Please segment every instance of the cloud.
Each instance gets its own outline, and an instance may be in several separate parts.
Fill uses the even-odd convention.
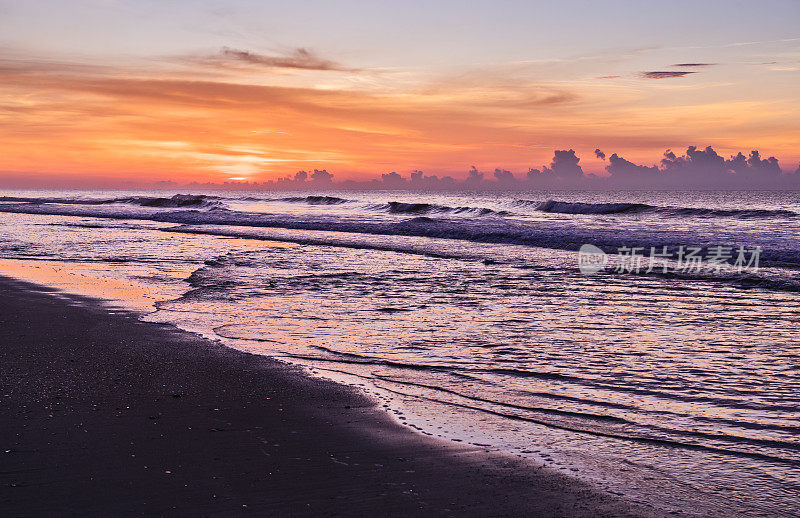
[[[739,187],[774,186],[782,181],[783,172],[780,167],[777,159],[773,156],[763,160],[758,150],[753,150],[748,157],[740,152],[729,159],[722,157],[711,146],[701,149],[690,145],[682,156],[678,156],[670,150],[666,151],[661,161],[663,174],[672,184],[694,187],[718,187],[722,188]]]
[[[663,171],[671,178],[689,185],[708,184],[727,184],[731,179],[731,172],[724,158],[717,153],[713,148],[709,146],[702,150],[694,146],[689,146],[685,154],[679,157],[672,151],[667,149],[661,162]]]
[[[510,186],[516,184],[517,180],[512,173],[508,170],[496,168],[494,172],[494,176],[498,184],[502,186]]]
[[[449,176],[426,175],[420,170],[412,171],[408,177],[396,172],[385,173],[371,179],[337,181],[328,170],[299,171],[294,175],[258,183],[240,182],[232,183],[182,184],[174,182],[152,182],[103,178],[67,180],[57,175],[43,176],[7,171],[0,174],[0,185],[20,187],[85,186],[96,185],[125,187],[178,188],[219,187],[233,189],[379,189],[444,190],[551,189],[576,188],[609,189],[797,189],[800,184],[800,167],[795,171],[782,171],[775,157],[763,158],[757,149],[746,155],[740,152],[729,159],[722,157],[711,147],[701,149],[690,145],[684,154],[679,155],[670,150],[664,151],[661,167],[641,165],[625,159],[616,153],[611,154],[606,170],[611,176],[603,177],[584,175],[574,150],[556,150],[551,164],[540,169],[529,169],[525,176],[517,177],[509,170],[496,168],[492,179],[473,166],[464,179],[455,179]]]
[[[603,152],[598,148],[594,150],[594,153],[597,158],[603,160],[605,160],[606,156],[607,155]]]
[[[423,171],[416,170],[410,173],[410,184],[412,189],[442,189],[453,188],[457,183],[455,179],[449,176],[447,176],[440,178],[436,175],[430,175],[426,176]]]
[[[572,148],[569,150],[554,150],[554,156],[549,166],[543,166],[542,169],[530,168],[526,174],[525,180],[531,187],[542,188],[567,188],[578,187],[587,180],[579,163],[580,159]]]
[[[231,49],[224,51],[205,52],[226,65],[212,66],[154,59],[146,62],[120,60],[94,65],[21,57],[0,59],[0,153],[6,170],[61,173],[65,176],[113,174],[136,181],[170,179],[178,181],[247,177],[252,181],[293,175],[296,170],[326,169],[336,173],[335,186],[344,178],[381,180],[379,172],[396,171],[408,179],[407,168],[423,168],[439,177],[419,173],[406,185],[448,186],[464,177],[471,162],[486,172],[479,185],[511,181],[507,175],[492,176],[496,166],[514,173],[520,187],[529,185],[524,174],[531,165],[538,167],[540,180],[551,180],[556,188],[603,179],[585,179],[575,149],[591,158],[594,145],[641,161],[645,149],[659,157],[665,142],[683,142],[688,132],[701,133],[705,119],[714,121],[713,131],[733,128],[729,142],[753,142],[796,161],[796,155],[745,128],[755,108],[725,111],[726,118],[718,123],[717,108],[664,110],[662,105],[635,105],[637,86],[624,81],[608,92],[581,84],[540,82],[539,78],[518,81],[505,77],[442,78],[391,80],[376,78],[367,73],[346,77],[327,72],[291,74],[268,66],[345,68],[310,51],[261,54]],[[585,174],[604,174],[598,160],[591,160]],[[785,108],[787,121],[793,112]],[[181,148],[170,147],[180,140]]]
[[[5,167],[12,170],[63,171],[65,175],[98,174],[107,170],[144,182],[142,171],[152,179],[170,179],[220,177],[275,178],[302,169],[339,167],[352,177],[363,178],[374,163],[382,163],[388,171],[409,164],[434,168],[444,185],[446,175],[468,166],[467,159],[491,163],[497,156],[514,157],[509,166],[527,168],[531,149],[509,144],[535,138],[559,115],[569,110],[577,96],[548,84],[495,82],[447,89],[435,82],[429,87],[364,87],[349,81],[328,85],[282,76],[273,84],[235,73],[209,77],[209,66],[194,66],[192,75],[184,68],[172,69],[161,60],[153,70],[124,65],[88,67],[63,62],[0,58],[0,84],[5,96],[0,102],[0,151]],[[174,140],[185,143],[179,151],[161,146]],[[255,56],[237,54],[227,61],[257,60]]]
[[[717,63],[680,63],[678,64],[673,64],[669,66],[674,67],[681,68],[694,67],[709,67],[717,65]]]
[[[406,180],[402,176],[395,172],[389,172],[381,175],[381,182],[384,187],[395,188],[402,188],[406,182]]]
[[[637,186],[651,182],[654,177],[660,172],[657,166],[647,166],[639,165],[629,161],[614,153],[609,158],[609,164],[606,168],[607,172],[611,175],[610,181],[614,184],[627,184],[631,186]]]
[[[405,188],[413,190],[435,189],[435,190],[532,188],[536,189],[585,188],[683,189],[687,188],[724,189],[796,188],[800,179],[800,171],[783,173],[775,157],[762,158],[758,150],[751,151],[749,156],[739,153],[729,159],[722,157],[710,146],[703,149],[690,145],[684,154],[679,155],[670,150],[664,152],[660,167],[636,164],[615,153],[610,156],[606,169],[610,176],[602,177],[584,175],[574,150],[556,150],[550,165],[539,169],[530,168],[524,177],[518,178],[509,170],[496,168],[492,179],[473,166],[464,180],[456,180],[450,177],[425,176],[423,172],[418,170],[411,172],[409,180],[395,172],[383,174],[380,178],[361,182],[348,181],[334,184],[338,187],[359,189],[380,188]]]
[[[571,179],[583,177],[583,170],[579,164],[580,160],[573,149],[567,150],[558,150],[554,151],[554,156],[549,168],[545,167],[544,172],[550,171],[560,178]]]
[[[484,173],[479,171],[474,165],[469,170],[467,178],[463,182],[466,186],[478,188],[484,179]]]
[[[318,170],[316,168],[310,176],[311,182],[317,184],[321,184],[326,185],[332,183],[334,175],[330,173],[326,170]]]
[[[762,159],[758,150],[752,150],[748,158],[740,152],[729,160],[726,161],[726,165],[730,170],[739,175],[745,176],[762,175],[778,175],[783,174],[776,157],[770,157],[766,159]]]
[[[206,57],[200,60],[204,63],[219,66],[250,66],[279,69],[291,69],[325,71],[340,71],[355,72],[359,69],[345,66],[339,63],[319,56],[311,50],[300,47],[285,55],[275,55],[263,54],[227,47],[223,47],[218,54]]]
[[[683,77],[687,75],[697,73],[692,71],[650,71],[646,72],[641,72],[640,77],[647,79],[659,79],[678,78]]]

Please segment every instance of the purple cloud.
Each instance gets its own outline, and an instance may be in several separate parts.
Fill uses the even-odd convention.
[[[326,170],[319,170],[315,169],[311,175],[311,182],[319,184],[332,184],[333,175]]]
[[[210,188],[271,190],[348,189],[470,190],[515,189],[709,189],[717,190],[734,189],[800,189],[800,168],[783,171],[776,157],[764,158],[757,149],[746,155],[740,152],[726,159],[710,146],[703,149],[690,145],[682,155],[670,150],[665,151],[658,165],[643,165],[632,162],[615,153],[608,156],[607,177],[584,175],[579,158],[574,150],[556,150],[549,165],[538,168],[530,168],[524,176],[516,176],[509,170],[498,168],[489,176],[473,166],[464,180],[457,180],[450,176],[425,175],[423,171],[416,170],[405,176],[396,172],[388,172],[369,180],[334,181],[332,174],[326,170],[300,171],[292,175],[258,183],[236,182],[221,184],[184,184],[184,188]],[[17,187],[44,187],[44,182],[26,176],[5,172],[0,178],[0,183]],[[180,184],[169,182],[146,185],[152,188],[176,188]],[[606,154],[596,148],[595,154],[598,158]],[[145,184],[129,184],[125,187],[145,187]]]
[[[580,160],[573,149],[567,150],[555,150],[554,157],[550,165],[549,170],[560,178],[581,178],[584,174],[582,168],[579,164]],[[549,169],[545,167],[545,172]]]
[[[626,180],[650,180],[661,171],[655,166],[649,166],[638,165],[623,158],[614,152],[609,159],[609,165],[605,168],[611,175],[612,179],[617,180],[623,179]]]
[[[510,186],[516,184],[517,180],[511,172],[503,169],[497,168],[494,172],[494,176],[499,185]]]

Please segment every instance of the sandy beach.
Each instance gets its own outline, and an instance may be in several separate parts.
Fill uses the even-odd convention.
[[[0,427],[0,513],[7,516],[78,515],[304,515],[643,516],[651,513],[550,470],[513,457],[424,437],[392,421],[375,403],[352,388],[305,376],[299,369],[264,357],[243,354],[163,325],[139,322],[135,314],[106,310],[100,303],[1,277],[0,321],[2,325]]]

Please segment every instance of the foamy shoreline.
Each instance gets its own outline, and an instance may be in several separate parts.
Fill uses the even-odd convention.
[[[1,303],[6,337],[16,337],[1,350],[7,374],[3,379],[3,412],[8,418],[0,429],[7,469],[3,475],[1,507],[8,514],[35,514],[59,509],[86,514],[116,514],[247,511],[355,514],[361,513],[482,515],[503,513],[572,516],[639,516],[649,514],[570,478],[504,455],[487,454],[474,447],[455,447],[414,433],[394,423],[368,399],[348,387],[305,377],[295,368],[221,347],[166,326],[140,322],[134,313],[109,311],[82,297],[52,297],[52,290],[5,278],[0,281],[4,295]]]

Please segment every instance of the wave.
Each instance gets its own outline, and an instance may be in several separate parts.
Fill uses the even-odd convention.
[[[670,217],[739,218],[745,219],[798,218],[800,214],[791,210],[779,209],[734,208],[730,209],[719,208],[659,206],[642,203],[610,202],[593,203],[587,202],[574,202],[553,200],[539,201],[521,199],[513,202],[513,206],[531,208],[539,212],[559,214],[592,215],[636,214],[656,214]],[[259,198],[255,197],[233,198],[223,198],[218,196],[191,194],[177,194],[169,197],[136,196],[105,199],[73,198],[22,197],[6,196],[0,197],[0,203],[5,204],[21,203],[33,205],[45,205],[50,204],[98,206],[116,204],[126,204],[152,208],[194,208],[225,209],[224,200],[300,203],[310,205],[338,205],[356,202],[353,200],[334,196],[320,195],[297,196],[278,198]],[[508,216],[513,214],[509,211],[478,207],[461,206],[453,207],[431,203],[390,201],[386,203],[367,205],[368,210],[401,215],[429,215]]]
[[[418,382],[398,379],[394,377],[373,373],[371,377],[392,383],[429,389],[441,393],[450,394],[464,399],[491,404],[497,406],[544,414],[549,414],[620,423],[667,434],[738,444],[752,445],[793,450],[800,450],[800,443],[792,441],[786,441],[749,436],[705,432],[679,428],[673,428],[640,422],[610,414],[600,414],[589,411],[579,411],[557,408],[517,404],[465,393],[445,387]],[[717,419],[713,422],[723,422],[729,425],[740,426],[749,424],[751,429],[761,430],[772,428],[761,424],[743,422],[739,420],[725,419]],[[607,406],[607,402],[599,402],[591,399],[571,398],[584,405]],[[778,424],[777,428],[791,431],[796,433],[797,427],[783,427]],[[627,410],[636,408],[628,405],[617,405]]]
[[[320,196],[310,195],[303,197],[290,197],[280,198],[276,200],[262,200],[265,201],[280,201],[294,203],[305,203],[311,205],[336,205],[350,202],[352,200],[330,196]]]
[[[121,198],[114,200],[108,203],[126,203],[145,207],[166,208],[201,207],[213,207],[218,208],[223,206],[219,198],[214,196],[200,195],[191,195],[177,194],[171,197],[137,197]]]
[[[646,444],[700,451],[722,455],[765,460],[793,466],[800,466],[800,460],[792,453],[798,449],[798,443],[788,441],[772,440],[723,434],[703,433],[686,430],[647,426],[614,416],[584,412],[520,405],[468,395],[443,387],[398,381],[392,378],[384,379],[378,374],[375,379],[403,385],[415,385],[444,394],[448,393],[476,403],[472,404],[417,394],[412,397],[449,406],[485,413],[512,420],[529,422],[561,430]],[[337,359],[293,353],[284,353],[285,357],[301,360],[342,364],[367,364],[416,370],[449,372],[446,366],[412,364],[381,359],[361,359],[359,355],[343,353]],[[629,427],[600,427],[589,424],[593,421],[635,425],[643,428],[638,431]],[[406,397],[410,394],[381,384],[381,389]],[[579,421],[549,419],[548,415],[579,418]],[[782,448],[783,452],[763,451],[754,447]],[[479,404],[486,403],[509,410],[497,410]],[[710,442],[700,442],[703,438]],[[353,355],[360,358],[347,358]]]
[[[667,207],[657,206],[641,203],[603,203],[567,202],[552,200],[541,202],[526,200],[517,200],[515,204],[521,206],[533,206],[537,210],[542,212],[566,214],[604,215],[609,214],[631,214],[653,213],[671,216],[723,217],[752,218],[793,218],[799,215],[793,211],[778,209],[773,210],[767,209],[717,209],[697,207]]]
[[[500,411],[472,404],[460,403],[432,397],[416,395],[417,398],[441,404],[485,413],[512,420],[529,422],[557,429],[594,436],[623,440],[646,444],[706,452],[715,454],[764,460],[792,466],[800,466],[800,460],[792,456],[782,456],[757,450],[732,448],[737,442],[748,444],[748,440],[742,437],[740,441],[732,440],[730,436],[720,435],[713,435],[714,439],[731,443],[722,445],[708,444],[687,441],[687,437],[651,436],[638,434],[626,431],[604,430],[597,427],[550,420],[545,418],[539,418],[506,411]],[[775,441],[779,447],[792,447],[794,443]],[[380,388],[404,396],[409,396],[401,391],[394,390],[388,387]]]
[[[793,218],[799,216],[795,212],[787,210],[747,209],[719,209],[697,208],[667,208],[666,210],[682,216],[707,216],[750,218],[758,219],[759,218],[767,218],[780,217]]]
[[[645,204],[633,203],[597,203],[567,202],[548,200],[544,202],[532,202],[525,200],[518,200],[517,204],[526,205],[534,205],[537,210],[542,212],[572,214],[616,214],[634,212],[650,209],[655,209],[656,207]]]
[[[56,204],[63,205],[97,205],[128,204],[146,207],[165,208],[202,207],[223,208],[221,198],[215,196],[183,194],[177,194],[170,197],[147,197],[141,196],[104,199],[57,198],[13,197],[0,197],[0,202],[11,203],[24,203],[34,205]]]
[[[138,212],[120,210],[114,206],[67,206],[19,203],[15,204],[0,204],[0,211],[5,212],[119,219],[140,219],[195,226],[231,226],[331,232],[379,236],[411,236],[483,243],[517,245],[576,251],[585,243],[592,243],[608,253],[613,253],[621,247],[635,247],[666,246],[672,250],[687,244],[704,247],[722,244],[738,245],[743,243],[744,235],[726,233],[723,228],[714,236],[683,229],[672,229],[667,226],[640,229],[608,228],[584,228],[564,225],[561,221],[538,221],[534,223],[510,218],[472,218],[456,219],[419,216],[399,221],[366,221],[359,217],[350,218],[331,215],[272,214],[219,210],[173,210]],[[760,231],[745,242],[749,249],[757,245],[762,247],[760,258],[762,266],[800,267],[800,251],[792,238]],[[192,208],[203,201],[169,201],[179,206]],[[763,287],[760,281],[744,282],[742,287]],[[794,291],[797,286],[792,282],[788,288]]]
[[[508,211],[496,211],[488,208],[474,207],[452,207],[441,205],[426,203],[410,203],[391,201],[385,204],[372,205],[370,208],[377,211],[387,212],[395,214],[407,214],[411,215],[426,214],[464,214],[482,216],[493,214],[498,215],[508,215]]]

